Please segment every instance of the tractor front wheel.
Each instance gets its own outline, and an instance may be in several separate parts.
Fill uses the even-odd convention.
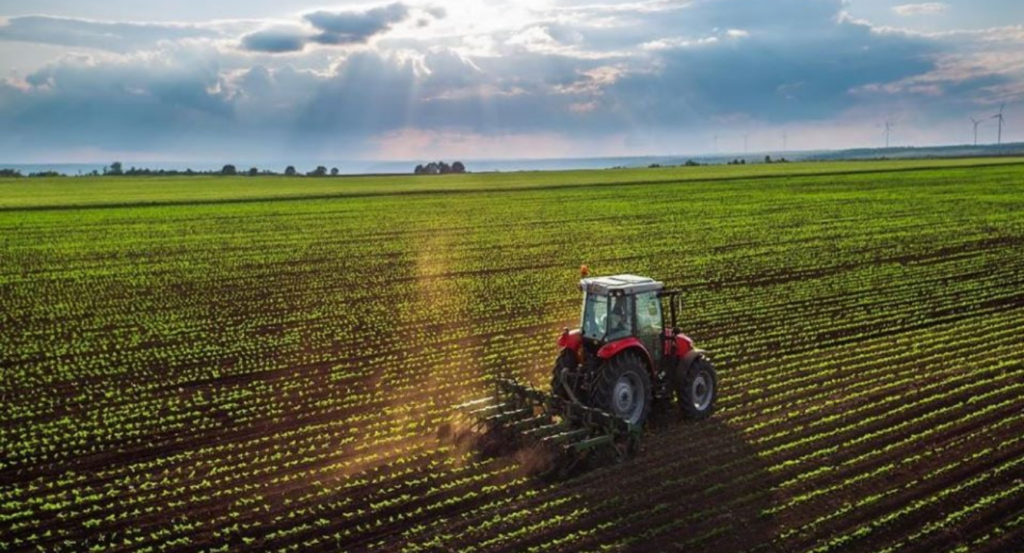
[[[594,391],[594,405],[636,426],[642,426],[648,417],[652,402],[652,388],[646,365],[639,355],[631,351],[626,351],[607,361],[601,366]]]
[[[683,413],[688,417],[695,420],[700,420],[708,417],[713,413],[717,392],[717,379],[712,363],[703,355],[694,360],[690,367],[676,382],[676,392]]]

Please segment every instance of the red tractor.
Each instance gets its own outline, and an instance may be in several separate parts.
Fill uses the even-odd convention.
[[[704,419],[712,413],[716,397],[716,376],[712,364],[704,351],[694,348],[693,341],[677,328],[678,292],[666,290],[662,283],[649,278],[630,275],[607,276],[580,280],[580,289],[584,292],[581,327],[575,330],[566,329],[557,342],[561,350],[554,367],[551,386],[553,393],[567,399],[603,410],[634,425],[643,426],[654,402],[670,401],[674,393],[685,415],[695,419]],[[671,317],[665,318],[665,306]]]
[[[561,349],[553,369],[550,392],[509,379],[497,379],[495,395],[464,404],[459,408],[473,416],[475,426],[489,435],[498,435],[501,441],[538,444],[555,452],[561,461],[552,467],[561,475],[594,452],[611,452],[615,460],[625,459],[636,452],[641,433],[655,402],[670,402],[674,394],[684,414],[693,419],[704,419],[713,413],[718,383],[714,369],[704,350],[694,348],[693,341],[676,327],[679,292],[666,290],[663,283],[648,278],[631,275],[589,278],[585,267],[579,285],[584,294],[580,328],[564,331],[557,341]],[[665,318],[666,305],[670,318]]]

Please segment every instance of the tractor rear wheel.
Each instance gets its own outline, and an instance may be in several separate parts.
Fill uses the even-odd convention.
[[[553,395],[566,400],[571,400],[562,382],[562,373],[563,369],[567,369],[574,370],[577,366],[577,361],[575,352],[567,348],[562,350],[561,354],[557,358],[552,371],[551,390]]]
[[[680,406],[684,414],[688,417],[695,420],[705,419],[712,414],[717,396],[717,379],[712,363],[702,355],[695,359],[687,371],[678,378],[676,384],[676,391]]]
[[[626,351],[605,362],[600,369],[594,390],[593,401],[594,405],[636,426],[642,426],[646,421],[653,403],[652,388],[646,365],[639,355],[631,351]]]

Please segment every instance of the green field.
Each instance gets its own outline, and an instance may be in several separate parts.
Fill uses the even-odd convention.
[[[326,199],[334,197],[494,190],[545,189],[553,187],[663,183],[752,178],[761,178],[916,170],[923,168],[953,168],[979,166],[1017,165],[1024,162],[1021,158],[980,158],[940,160],[906,160],[859,162],[779,163],[771,165],[684,167],[535,172],[490,173],[418,177],[408,176],[362,176],[333,178],[213,176],[183,177],[128,177],[0,179],[0,208],[65,207],[105,205],[176,204],[268,199]]]
[[[0,551],[556,551],[560,550],[809,551],[1006,551],[1024,546],[1024,159],[982,159],[492,174],[437,177],[287,178],[85,178],[0,180]],[[518,457],[488,458],[437,435],[455,405],[487,391],[487,377],[509,373],[541,385],[548,381],[559,331],[579,317],[578,267],[583,262],[597,274],[631,273],[652,276],[683,292],[682,329],[713,355],[721,382],[714,418],[694,424],[665,413],[650,425],[637,458],[554,484],[531,477]]]

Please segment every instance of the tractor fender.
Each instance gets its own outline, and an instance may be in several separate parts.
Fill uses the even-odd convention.
[[[641,357],[647,365],[649,373],[653,373],[653,361],[649,353],[640,340],[635,337],[631,337],[606,344],[598,350],[597,355],[600,359],[609,360],[625,350],[635,349],[639,350]]]
[[[705,350],[695,348],[690,350],[683,356],[679,360],[676,366],[676,379],[680,378],[686,374],[690,369],[695,361],[700,357],[706,357],[707,353]]]
[[[558,346],[566,349],[570,349],[574,351],[578,350],[582,342],[582,335],[580,329],[570,330],[566,327],[563,332],[559,337],[557,342]]]

